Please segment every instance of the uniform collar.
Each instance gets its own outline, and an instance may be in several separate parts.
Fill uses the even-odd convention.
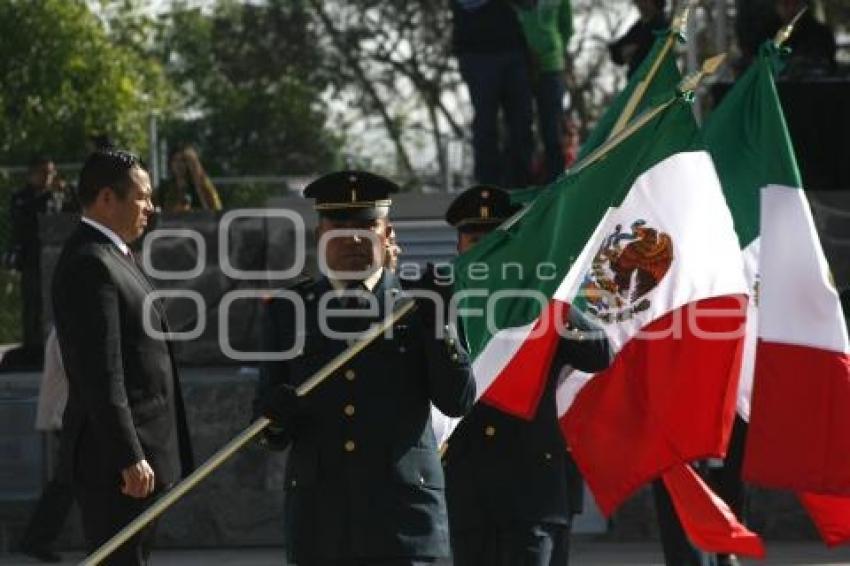
[[[368,291],[373,292],[382,278],[385,270],[381,267],[371,275],[361,282],[360,282]],[[349,288],[351,282],[344,281],[333,279],[328,279],[334,291],[341,292]]]

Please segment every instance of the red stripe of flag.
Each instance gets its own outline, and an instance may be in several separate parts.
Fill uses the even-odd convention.
[[[743,474],[746,481],[765,487],[837,495],[850,495],[850,382],[850,358],[846,354],[810,347],[760,341],[757,347],[752,408]]]
[[[683,528],[694,545],[707,552],[735,554],[757,558],[764,558],[765,552],[763,543],[759,536],[749,530],[739,522],[727,504],[708,487],[689,465],[681,464],[672,467],[663,474],[662,478]]]
[[[645,326],[642,335],[626,343],[609,368],[593,377],[581,390],[569,410],[561,419],[562,428],[577,463],[603,512],[608,515],[638,488],[673,466],[702,458],[722,456],[725,452],[734,417],[743,343],[746,296],[724,296],[700,300],[673,311]]]
[[[544,390],[553,357],[560,338],[560,329],[564,328],[569,315],[570,304],[552,299],[535,324],[531,333],[511,360],[501,371],[480,399],[486,403],[513,415],[527,419],[532,419]]]

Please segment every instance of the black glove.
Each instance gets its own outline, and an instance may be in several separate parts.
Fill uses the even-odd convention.
[[[278,424],[284,423],[287,419],[291,419],[295,414],[300,404],[300,402],[295,388],[287,384],[282,384],[271,391],[263,402],[261,408],[262,415]]]
[[[426,295],[416,297],[417,310],[424,327],[430,331],[435,331],[437,327],[447,324],[447,317],[452,294],[452,288],[438,272],[438,266],[428,263],[422,277],[409,287],[414,290],[425,291]]]

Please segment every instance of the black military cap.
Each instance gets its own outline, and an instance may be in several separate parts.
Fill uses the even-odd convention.
[[[391,202],[390,195],[399,191],[399,187],[391,181],[381,176],[363,171],[345,170],[324,175],[311,183],[304,189],[304,197],[316,199],[315,209],[323,216],[335,219],[373,219],[387,216]]]
[[[461,232],[481,231],[494,228],[519,210],[522,206],[512,204],[508,192],[498,187],[481,185],[477,185],[467,189],[458,196],[449,207],[445,217],[447,222]]]

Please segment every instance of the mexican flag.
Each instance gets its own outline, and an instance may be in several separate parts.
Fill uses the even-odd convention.
[[[526,297],[510,306],[502,305],[499,309],[511,311],[510,317],[501,322],[510,325],[513,320],[527,321],[522,326],[498,335],[490,346],[488,355],[476,361],[477,394],[487,402],[510,414],[528,419],[532,417],[543,391],[558,340],[557,334],[541,332],[549,320],[567,321],[569,305],[554,301],[545,308],[539,308],[543,301],[538,299],[538,306]],[[493,282],[496,300],[503,302],[505,292],[517,288],[527,293],[540,293],[547,302],[575,258],[559,257],[557,249],[539,249],[531,220],[524,220],[524,243],[505,245],[504,230],[478,244],[474,250],[455,260],[453,269],[458,275],[455,290],[464,296],[487,289]],[[645,80],[653,65],[652,61],[663,54],[655,80],[648,82],[645,94],[635,108],[637,113],[649,108],[651,102],[668,98],[681,77],[676,65],[674,49],[664,50],[667,40],[682,41],[679,35],[669,31],[659,35],[650,53],[602,117],[581,148],[579,159],[585,157],[604,142],[641,81]],[[513,191],[512,202],[528,205],[543,193],[560,191],[563,187],[575,183],[562,177],[552,184]],[[444,416],[436,407],[432,407],[432,426],[439,445],[446,443],[461,419]],[[578,251],[593,231],[597,217],[585,216],[579,223],[573,219],[568,230],[572,248]],[[467,300],[459,312],[450,313],[449,319],[465,319],[464,312],[480,318],[486,313],[480,306],[481,300]],[[539,282],[518,281],[527,273],[511,273],[518,262],[546,272]],[[475,271],[488,264],[491,277],[485,280]],[[489,250],[484,264],[479,259],[485,244]],[[527,342],[520,353],[515,346]],[[589,214],[598,203],[586,207]],[[531,250],[535,251],[534,257],[528,257]],[[540,213],[541,203],[533,218]],[[560,226],[546,228],[557,230]]]
[[[749,288],[754,290],[749,310],[758,316],[752,317],[738,410],[750,421],[744,470],[744,479],[762,486],[811,493],[800,496],[829,544],[850,540],[850,497],[850,473],[850,349],[845,321],[807,202],[773,78],[773,70],[779,59],[775,49],[766,45],[758,59],[713,112],[705,127],[705,136],[721,178],[743,254]]]
[[[710,157],[701,147],[689,104],[677,98],[608,152],[605,158],[564,179],[542,193],[508,225],[488,236],[456,262],[459,304],[476,377],[485,389],[484,400],[497,406],[522,391],[499,384],[522,383],[523,376],[546,374],[557,340],[571,337],[562,324],[570,308],[580,308],[603,327],[618,353],[610,369],[590,377],[573,372],[559,392],[559,401],[569,407],[563,422],[573,454],[603,510],[608,513],[640,486],[676,464],[723,453],[733,413],[742,342],[746,288],[736,236]]]

